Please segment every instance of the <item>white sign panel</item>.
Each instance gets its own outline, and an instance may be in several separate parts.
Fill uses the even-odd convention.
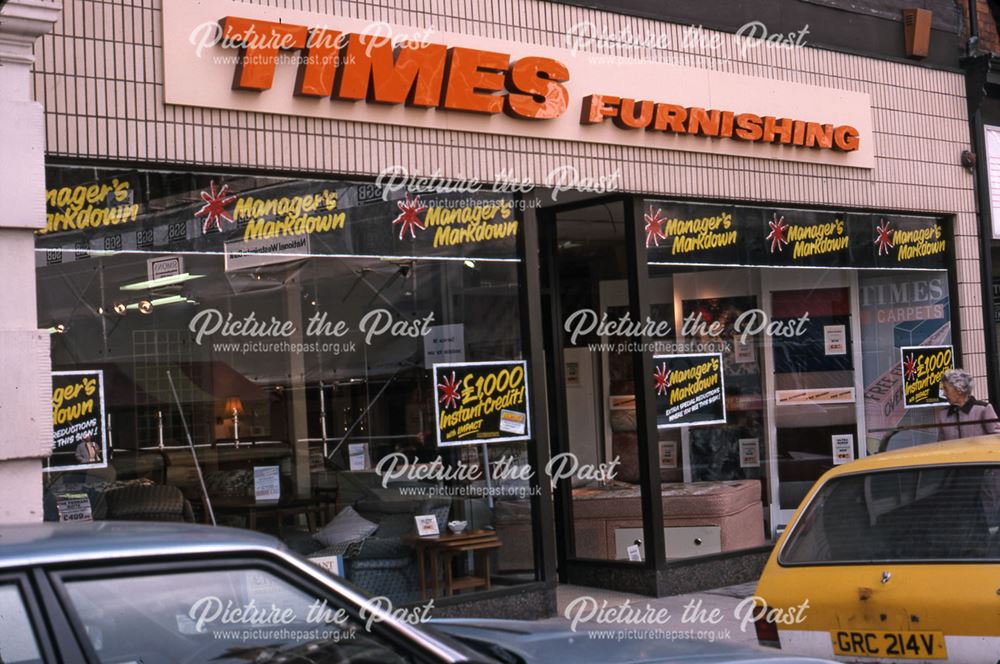
[[[177,276],[183,274],[183,256],[165,256],[147,260],[147,274],[150,281]]]
[[[241,240],[225,243],[224,247],[225,255],[225,272],[283,263],[300,259],[310,255],[310,242],[308,234],[294,237],[263,238],[250,240]]]
[[[849,434],[832,435],[833,459],[833,465],[840,465],[854,460],[854,446],[853,435]]]
[[[276,501],[280,499],[280,466],[254,466],[254,480],[255,498],[256,502]]]
[[[828,325],[823,327],[824,333],[824,341],[825,355],[830,356],[847,354],[846,325]]]
[[[431,367],[435,364],[448,363],[460,363],[465,361],[464,324],[450,324],[430,327],[429,333],[424,336],[424,367]]]
[[[754,438],[739,439],[740,465],[741,468],[760,468],[759,439]]]

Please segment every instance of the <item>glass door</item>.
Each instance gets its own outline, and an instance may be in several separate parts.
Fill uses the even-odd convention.
[[[864,425],[860,338],[856,273],[845,270],[811,270],[763,269],[762,274],[763,305],[773,327],[766,344],[765,369],[769,429],[772,536],[780,532],[816,480],[831,467],[850,461],[865,453],[864,446],[858,444]]]

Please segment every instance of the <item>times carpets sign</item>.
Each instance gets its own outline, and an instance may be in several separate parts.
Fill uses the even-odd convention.
[[[527,380],[527,364],[523,361],[503,361],[499,362],[441,363],[432,365],[436,396],[435,411],[437,423],[437,441],[439,446],[449,446],[527,440],[531,435]]]
[[[574,49],[550,47],[350,18],[225,0],[171,0],[163,5],[165,102],[170,104],[453,130],[733,155],[874,168],[870,98],[868,94],[650,61],[618,60],[595,61]]]

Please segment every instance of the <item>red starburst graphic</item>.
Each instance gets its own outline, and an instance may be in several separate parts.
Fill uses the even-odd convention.
[[[437,386],[441,393],[439,401],[446,409],[452,408],[457,404],[460,399],[459,388],[459,382],[457,381],[455,372],[453,370],[450,377],[446,376],[441,384]]]
[[[218,190],[215,181],[210,182],[210,192],[202,191],[200,195],[206,204],[193,215],[197,218],[204,218],[203,233],[207,233],[212,224],[220,231],[222,230],[221,221],[224,220],[230,223],[235,222],[225,208],[237,200],[237,196],[229,194],[229,185],[224,185]]]
[[[649,248],[652,244],[658,247],[660,239],[666,239],[667,237],[662,228],[661,224],[666,220],[661,209],[658,208],[651,212],[644,214],[646,239],[646,247]]]
[[[419,216],[419,214],[427,210],[427,206],[421,205],[419,196],[413,196],[412,200],[408,192],[405,197],[405,201],[398,201],[397,204],[401,212],[392,222],[393,225],[401,224],[399,239],[402,239],[408,230],[412,239],[416,237],[415,228],[424,230],[425,226]]]
[[[907,379],[911,380],[915,377],[916,373],[916,362],[913,354],[911,353],[905,360],[903,364],[903,369]]]
[[[768,223],[772,231],[764,238],[771,242],[770,250],[772,254],[777,250],[782,251],[783,245],[787,245],[788,241],[785,234],[790,226],[784,223],[784,217],[773,214],[773,220]]]
[[[883,219],[881,225],[877,226],[877,235],[874,242],[878,245],[878,253],[880,256],[884,254],[889,254],[889,249],[894,247],[892,240],[892,234],[894,233],[894,229],[890,226],[889,222]]]
[[[654,377],[657,395],[661,396],[666,394],[670,385],[670,377],[671,371],[667,369],[665,364],[661,364],[654,372]]]

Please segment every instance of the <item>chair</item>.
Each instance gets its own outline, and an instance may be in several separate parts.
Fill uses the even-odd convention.
[[[177,487],[162,485],[138,485],[119,488],[108,492],[105,496],[108,520],[183,522],[193,523],[195,519],[191,505]]]

